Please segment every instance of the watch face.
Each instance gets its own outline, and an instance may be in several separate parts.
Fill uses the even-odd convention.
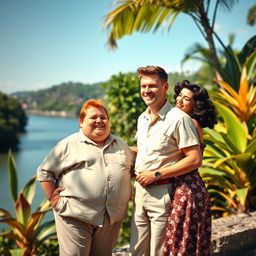
[[[162,177],[161,176],[161,173],[158,171],[155,172],[155,177],[158,178]]]

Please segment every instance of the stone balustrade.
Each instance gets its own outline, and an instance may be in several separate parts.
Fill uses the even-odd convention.
[[[256,256],[256,212],[246,214],[244,213],[230,216],[225,218],[221,218],[213,220],[212,225],[212,256]],[[122,248],[118,248],[113,252],[112,256],[129,256],[129,247],[127,246]]]

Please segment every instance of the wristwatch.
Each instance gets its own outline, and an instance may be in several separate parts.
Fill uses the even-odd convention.
[[[156,179],[160,179],[162,175],[161,172],[157,171],[154,173],[154,175]]]

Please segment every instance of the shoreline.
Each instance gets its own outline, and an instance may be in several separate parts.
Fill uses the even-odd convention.
[[[47,116],[62,117],[69,118],[73,118],[77,117],[74,113],[63,111],[47,110],[48,111],[38,110],[29,109],[25,110],[26,114],[29,115]]]

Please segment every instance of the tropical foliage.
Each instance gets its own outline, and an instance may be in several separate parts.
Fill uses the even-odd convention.
[[[256,36],[254,36],[247,41],[240,51],[233,50],[232,45],[235,38],[231,35],[229,38],[229,45],[222,50],[218,50],[219,61],[221,66],[221,70],[220,70],[223,80],[230,85],[237,92],[239,89],[240,83],[240,79],[242,72],[244,66],[247,70],[248,81],[255,81],[256,57]],[[202,68],[206,75],[201,76],[201,79],[205,77],[201,84],[210,83],[209,78],[213,76],[214,72],[213,65],[210,55],[209,49],[205,48],[201,44],[197,43],[186,52],[184,59],[183,57],[182,63],[192,60],[200,61],[202,65],[200,71]],[[219,79],[216,80],[220,81]]]
[[[220,121],[217,127],[213,130],[205,129],[205,140],[207,145],[204,156],[203,167],[200,171],[208,187],[212,201],[212,211],[221,216],[239,212],[246,212],[249,210],[255,210],[256,200],[256,128],[255,123],[256,111],[256,89],[253,83],[249,86],[249,79],[246,73],[246,67],[244,67],[242,73],[238,93],[226,82],[216,80],[222,87],[215,94],[216,98],[215,105],[219,113]]]
[[[222,53],[221,62],[222,63],[221,68],[221,72],[223,79],[226,83],[230,84],[233,89],[238,92],[240,85],[240,80],[242,73],[243,68],[246,68],[247,72],[247,77],[250,82],[255,81],[256,76],[255,72],[256,66],[256,36],[254,36],[248,40],[240,51],[234,51],[229,44]]]
[[[113,75],[108,82],[103,84],[105,88],[105,99],[109,113],[111,124],[111,132],[121,137],[128,143],[133,146],[136,131],[137,121],[138,116],[146,109],[145,105],[140,97],[139,82],[137,76],[133,73],[124,74],[119,72],[119,75]]]
[[[166,25],[167,28],[170,29],[177,16],[182,13],[190,16],[197,27],[208,44],[211,60],[215,69],[217,79],[221,77],[221,68],[216,49],[214,39],[217,39],[220,44],[224,47],[224,45],[214,29],[218,9],[220,6],[230,11],[237,0],[228,0],[214,1],[194,0],[154,0],[156,1],[148,0],[123,0],[113,2],[115,8],[106,15],[104,23],[104,28],[109,30],[108,41],[109,45],[113,48],[117,47],[116,40],[122,38],[123,36],[131,34],[136,31],[143,32],[147,32],[151,31],[155,32],[162,26]],[[210,10],[214,10],[211,14]]]
[[[12,255],[20,255],[27,256],[36,255],[38,247],[51,238],[56,237],[55,224],[53,220],[41,223],[46,213],[51,210],[50,204],[48,200],[44,200],[40,205],[35,212],[31,213],[32,202],[35,194],[35,190],[36,186],[35,177],[32,177],[24,187],[18,194],[18,182],[15,164],[12,154],[9,151],[8,160],[8,167],[10,186],[10,191],[12,199],[14,203],[14,209],[15,217],[8,211],[6,209],[0,208],[0,223],[4,223],[9,226],[9,230],[1,233],[0,234],[1,237],[9,238],[16,242],[16,248],[9,248],[9,253]]]
[[[18,150],[19,138],[19,133],[25,132],[25,128],[27,123],[27,117],[25,112],[22,108],[21,104],[15,99],[11,98],[4,94],[0,92],[0,152],[8,152],[8,149],[11,148],[14,150]]]
[[[219,102],[221,102],[230,108],[242,122],[248,123],[250,120],[254,120],[255,115],[256,111],[256,88],[253,83],[250,86],[247,75],[246,68],[244,67],[241,77],[239,90],[238,93],[227,83],[223,81],[217,80],[215,81],[221,86],[219,92],[215,94],[217,98],[215,99]],[[256,55],[255,56],[255,62],[256,60]],[[256,54],[256,50],[255,53]]]

